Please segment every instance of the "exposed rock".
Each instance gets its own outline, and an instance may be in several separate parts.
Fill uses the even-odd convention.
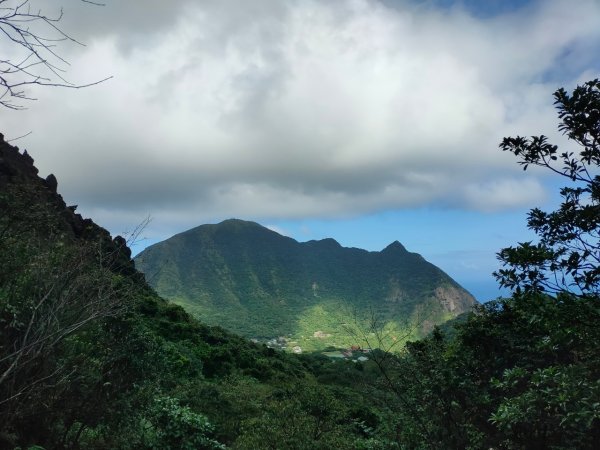
[[[18,147],[12,146],[4,141],[3,137],[0,143],[0,184],[8,182],[8,178],[12,177],[16,177],[23,181],[29,179],[37,178],[38,171],[33,164],[33,158],[30,157],[26,150],[22,155],[19,151]]]
[[[434,292],[435,296],[446,311],[453,313],[456,311],[463,311],[467,310],[475,304],[475,301],[473,297],[469,295],[465,295],[465,291],[461,292],[455,286],[447,285],[449,286],[437,287]]]
[[[51,174],[45,179],[38,176],[38,170],[34,165],[34,159],[25,151],[21,154],[18,148],[4,141],[4,136],[0,133],[0,192],[7,192],[11,190],[18,195],[26,194],[33,204],[38,203],[53,205],[60,219],[56,223],[65,239],[81,239],[98,243],[105,254],[111,256],[107,260],[107,264],[111,264],[118,271],[125,273],[135,273],[134,263],[131,259],[131,252],[127,246],[124,238],[118,237],[113,240],[107,230],[97,225],[90,219],[83,219],[81,215],[75,213],[76,205],[68,207],[61,196],[57,192],[58,183],[55,176]],[[144,279],[140,273],[140,279]]]
[[[49,174],[46,178],[45,181],[47,186],[52,192],[56,193],[57,191],[58,182],[56,178],[53,174]]]
[[[119,250],[119,251],[124,252],[125,255],[129,258],[131,258],[131,251],[127,245],[127,243],[126,239],[119,235],[117,235],[113,240],[113,241]]]

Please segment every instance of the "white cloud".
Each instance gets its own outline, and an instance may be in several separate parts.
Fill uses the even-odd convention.
[[[513,179],[497,179],[485,182],[470,184],[464,187],[463,199],[468,205],[477,210],[490,212],[522,205],[533,205],[540,202],[545,197],[543,188],[537,180],[533,179]]]
[[[432,204],[485,211],[534,204],[544,198],[540,181],[524,177],[512,158],[496,148],[503,135],[553,133],[556,125],[551,96],[552,91],[598,69],[596,60],[581,49],[600,49],[600,4],[592,0],[540,2],[518,13],[482,19],[457,9],[444,12],[402,4],[392,9],[368,0],[264,2],[211,1],[178,3],[166,9],[163,2],[124,1],[101,8],[97,20],[83,8],[78,29],[91,45],[69,55],[73,68],[70,79],[88,81],[110,74],[115,78],[102,85],[76,92],[52,90],[36,92],[41,100],[22,113],[1,112],[6,135],[35,131],[24,143],[37,160],[42,173],[55,172],[62,192],[102,223],[114,223],[151,213],[156,223],[178,223],[180,228],[223,217],[341,217],[370,212]],[[576,55],[577,67],[560,69],[571,55]]]

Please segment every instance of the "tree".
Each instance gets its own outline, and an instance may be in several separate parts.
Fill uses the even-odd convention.
[[[196,413],[186,406],[182,406],[177,399],[169,397],[159,397],[155,399],[148,425],[142,438],[145,440],[144,447],[148,448],[169,450],[173,449],[188,450],[214,450],[225,449],[225,446],[210,437],[214,431],[213,427],[204,415]]]
[[[570,180],[572,185],[561,189],[562,203],[558,210],[548,213],[536,208],[529,212],[528,225],[539,237],[539,243],[526,242],[501,250],[498,255],[505,268],[494,273],[501,285],[519,292],[545,292],[553,294],[564,292],[583,297],[599,295],[600,267],[600,176],[598,170],[600,163],[600,81],[596,79],[577,87],[571,96],[561,87],[554,95],[560,121],[559,130],[580,147],[578,152],[567,150],[559,154],[557,146],[549,143],[546,136],[535,136],[528,139],[520,136],[505,138],[500,145],[502,150],[511,152],[519,158],[519,162],[525,170],[531,165],[543,167]],[[562,167],[555,167],[560,160]]]
[[[33,10],[29,0],[0,0],[0,35],[6,43],[13,44],[7,47],[10,53],[0,56],[0,106],[15,110],[24,109],[22,101],[35,100],[27,91],[33,86],[48,86],[72,88],[76,89],[90,86],[103,82],[109,78],[82,85],[69,82],[64,75],[69,64],[58,52],[56,48],[58,44],[67,42],[83,45],[60,28],[59,23],[64,15],[62,9],[52,15],[47,14],[41,10]],[[101,5],[88,0],[80,0],[86,3]]]
[[[437,330],[429,338],[408,344],[404,353],[379,358],[379,368],[391,398],[390,407],[394,413],[391,426],[399,431],[395,439],[401,448],[591,449],[596,447],[600,434],[600,334],[600,296],[598,284],[600,273],[600,81],[594,80],[577,87],[571,95],[561,88],[554,95],[560,121],[559,129],[580,148],[558,153],[558,147],[550,144],[545,136],[505,138],[499,147],[515,154],[525,169],[530,165],[543,167],[569,180],[572,184],[561,189],[562,203],[556,211],[544,212],[537,208],[530,212],[527,225],[538,234],[538,243],[526,242],[501,250],[498,256],[505,266],[495,273],[502,286],[513,289],[513,296],[483,304],[462,323],[455,326],[454,335],[449,339]]]

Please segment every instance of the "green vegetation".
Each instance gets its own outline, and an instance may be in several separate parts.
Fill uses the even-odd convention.
[[[397,241],[380,252],[369,252],[354,248],[344,248],[332,239],[302,243],[280,235],[255,223],[231,219],[216,225],[204,225],[180,234],[146,249],[135,259],[136,267],[145,274],[149,283],[164,297],[184,307],[205,323],[221,326],[247,337],[265,340],[279,336],[289,336],[305,350],[318,350],[331,345],[342,348],[357,344],[364,345],[349,328],[368,326],[373,318],[396,330],[399,336],[416,338],[424,336],[437,324],[469,310],[475,300],[447,275],[415,253],[410,253]],[[324,336],[313,339],[314,332],[322,332]]]
[[[549,169],[569,179],[572,185],[561,189],[562,203],[557,211],[547,213],[535,208],[530,212],[528,225],[539,237],[538,243],[526,242],[501,250],[498,255],[505,266],[495,274],[502,286],[513,288],[513,297],[485,304],[455,327],[452,337],[447,338],[438,330],[425,340],[408,344],[406,353],[402,355],[378,354],[376,361],[395,400],[396,423],[402,448],[592,449],[597,447],[600,431],[600,303],[598,287],[600,272],[600,174],[600,82],[595,80],[578,87],[571,96],[561,89],[554,94],[561,121],[559,129],[579,146],[579,152],[567,151],[561,153],[542,136],[529,138],[505,138],[500,147],[516,155],[525,168],[533,164]],[[552,165],[560,159],[563,168]]]
[[[386,352],[385,336],[400,330],[374,321],[347,331],[380,346],[367,353],[368,358],[354,361],[315,354],[293,355],[253,343],[220,328],[204,325],[181,308],[160,298],[135,270],[123,238],[111,239],[107,232],[67,207],[55,190],[55,183],[39,179],[30,159],[0,139],[0,441],[0,448],[95,449],[441,449],[593,449],[600,438],[600,299],[598,295],[600,195],[600,81],[593,81],[577,88],[571,96],[560,90],[555,94],[564,133],[582,147],[579,153],[556,154],[557,148],[546,144],[545,138],[508,138],[501,145],[527,163],[546,166],[557,157],[564,159],[564,169],[555,169],[575,184],[561,191],[564,199],[558,210],[549,214],[533,209],[528,222],[540,240],[499,251],[505,266],[496,274],[501,284],[513,288],[513,297],[487,303],[457,320],[447,334],[436,327],[427,338],[407,343],[402,351]],[[337,304],[313,305],[311,321],[326,325]]]
[[[175,449],[264,448],[265,430],[276,448],[366,448],[377,441],[362,426],[363,416],[372,410],[360,389],[337,383],[320,383],[317,378],[329,361],[300,358],[251,343],[220,328],[207,327],[188,315],[181,307],[168,303],[153,292],[135,270],[123,238],[111,239],[105,230],[75,214],[54,191],[53,183],[38,178],[32,159],[0,140],[0,358],[0,448],[120,448]],[[341,362],[347,372],[362,374],[352,363]]]

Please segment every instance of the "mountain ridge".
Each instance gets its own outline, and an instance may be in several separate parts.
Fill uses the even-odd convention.
[[[228,328],[247,337],[266,338],[285,334],[300,339],[320,330],[337,337],[322,343],[345,345],[351,342],[343,342],[340,326],[331,323],[334,319],[347,324],[352,315],[360,315],[361,328],[369,327],[368,316],[375,313],[400,334],[415,337],[422,336],[435,325],[470,309],[477,301],[447,274],[416,253],[410,252],[397,240],[380,251],[344,247],[332,238],[299,242],[254,222],[237,219],[229,219],[217,224],[200,225],[147,248],[135,257],[136,267],[146,274],[148,282],[162,295],[183,306],[206,322]],[[304,342],[307,348],[315,347],[316,342]]]

